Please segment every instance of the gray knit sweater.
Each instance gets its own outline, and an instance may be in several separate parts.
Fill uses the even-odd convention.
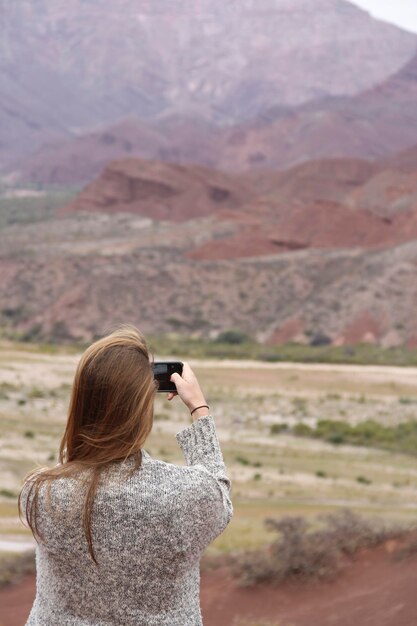
[[[82,504],[77,507],[77,480],[66,478],[53,480],[51,492],[52,513],[46,514],[43,487],[39,499],[39,527],[46,540],[36,547],[36,597],[25,626],[197,626],[203,624],[200,606],[200,559],[206,547],[226,528],[232,517],[231,482],[227,475],[213,417],[209,415],[200,417],[175,435],[188,464],[181,466],[155,459],[143,448],[142,465],[129,480],[124,475],[124,468],[133,467],[134,457],[114,464],[106,472],[94,500],[92,530],[95,555],[101,567],[97,568],[89,556],[81,522]],[[25,489],[21,500],[26,504]]]

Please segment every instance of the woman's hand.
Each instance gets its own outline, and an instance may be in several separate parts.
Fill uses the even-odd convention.
[[[203,393],[196,377],[188,362],[183,362],[183,368],[182,375],[175,373],[171,375],[170,380],[175,384],[177,391],[168,393],[167,399],[172,400],[177,395],[179,395],[181,399],[190,411],[199,406],[207,404]],[[199,411],[207,413],[207,409],[202,409],[193,413],[193,417],[199,417]]]

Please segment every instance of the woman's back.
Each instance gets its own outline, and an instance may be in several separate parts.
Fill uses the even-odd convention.
[[[134,465],[133,454],[124,461],[111,464],[103,474],[94,499],[91,530],[97,566],[89,555],[81,519],[83,499],[78,492],[80,482],[69,478],[60,478],[51,484],[51,512],[46,512],[46,490],[41,491],[39,501],[39,528],[45,540],[36,547],[37,575],[37,595],[26,626],[196,626],[202,624],[199,596],[200,569],[199,562],[204,549],[225,529],[234,513],[230,497],[231,481],[227,476],[213,417],[207,415],[199,418],[175,435],[188,465],[180,466],[155,459],[142,448],[142,466],[127,477]],[[25,504],[25,491],[21,498]]]

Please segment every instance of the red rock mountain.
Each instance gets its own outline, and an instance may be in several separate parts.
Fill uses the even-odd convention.
[[[196,166],[188,167],[132,158],[115,161],[108,165],[100,177],[89,185],[71,204],[63,208],[62,215],[76,211],[118,213],[132,213],[158,220],[177,222],[193,219],[212,214],[222,208],[238,209],[254,194],[254,190],[243,181],[219,172]]]
[[[332,97],[355,95],[381,82],[404,65],[416,51],[416,36],[379,20],[345,0],[243,0],[233,3],[222,0],[111,0],[53,0],[21,0],[17,2],[3,2],[0,11],[2,34],[0,113],[1,140],[0,166],[11,166],[46,142],[95,131],[132,115],[145,123],[172,116],[205,121],[220,126],[247,123],[276,107],[287,109]],[[262,153],[259,143],[243,159]],[[234,158],[231,144],[228,159]]]
[[[186,252],[186,256],[195,260],[240,258],[310,248],[381,248],[417,239],[417,159],[412,162],[417,153],[415,149],[379,163],[350,159],[325,160],[309,162],[279,173],[265,172],[248,176],[228,175],[196,166],[178,166],[137,159],[124,159],[110,164],[98,179],[86,187],[72,203],[63,209],[63,214],[79,211],[88,212],[127,212],[156,219],[177,222],[213,215],[218,220],[233,223],[233,233],[220,239],[208,240]]]
[[[134,159],[116,161],[58,214],[11,223],[0,230],[0,327],[11,333],[24,333],[31,338],[60,340],[75,338],[90,339],[118,322],[133,321],[147,333],[179,332],[214,338],[220,331],[237,327],[266,343],[330,341],[335,345],[366,341],[386,345],[417,346],[417,317],[411,313],[417,306],[417,150],[411,149],[401,154],[378,162],[350,159],[320,160],[295,166],[284,172],[263,171],[233,176],[197,166],[174,166],[164,163]]]

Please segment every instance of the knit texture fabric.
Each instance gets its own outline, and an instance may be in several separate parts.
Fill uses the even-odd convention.
[[[232,518],[231,481],[227,475],[213,417],[207,414],[175,434],[187,465],[180,466],[154,458],[142,448],[142,466],[128,479],[124,471],[134,466],[134,456],[113,464],[105,471],[94,501],[92,523],[93,546],[100,568],[96,566],[89,555],[81,518],[83,504],[77,496],[77,481],[71,477],[53,480],[51,490],[51,511],[46,511],[44,487],[40,490],[38,526],[46,538],[36,546],[36,596],[25,626],[201,626],[203,622],[200,606],[200,558],[209,544],[222,533]],[[27,504],[24,487],[21,502]]]

